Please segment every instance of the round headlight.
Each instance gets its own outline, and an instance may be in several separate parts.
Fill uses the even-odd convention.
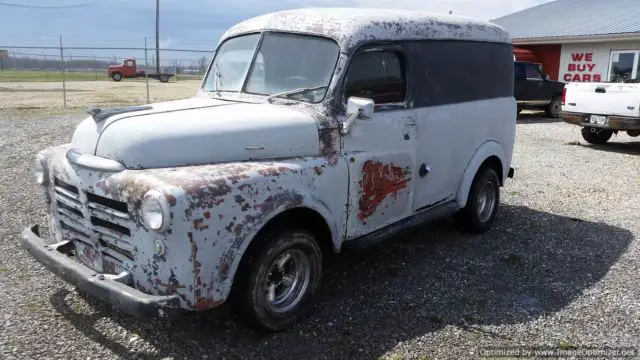
[[[43,155],[38,154],[34,159],[32,169],[36,182],[40,185],[46,185],[48,178],[46,167],[46,160]]]
[[[141,214],[145,225],[148,229],[156,231],[162,231],[167,227],[169,220],[169,216],[168,205],[163,195],[157,191],[151,190],[144,195],[141,206]]]

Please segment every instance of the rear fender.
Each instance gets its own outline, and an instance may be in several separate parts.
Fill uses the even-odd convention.
[[[475,152],[468,164],[466,168],[457,192],[456,200],[461,208],[465,207],[467,202],[469,191],[475,176],[483,162],[490,157],[495,156],[502,162],[502,175],[501,183],[503,183],[509,172],[509,164],[505,161],[504,152],[499,143],[493,140],[491,140],[482,144]]]

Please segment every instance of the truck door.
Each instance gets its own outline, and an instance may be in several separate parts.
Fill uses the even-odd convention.
[[[347,209],[347,238],[354,238],[379,229],[411,214],[414,174],[416,139],[415,112],[409,105],[407,93],[407,57],[400,47],[377,47],[363,49],[354,55],[348,68],[343,86],[343,101],[353,96],[371,99],[375,101],[375,112],[372,119],[367,121],[358,120],[347,134],[343,134],[343,150],[349,165],[349,199]],[[340,115],[338,120],[345,121],[347,115]]]
[[[123,74],[126,77],[131,77],[135,76],[136,72],[136,68],[135,61],[133,60],[126,60],[124,65]]]

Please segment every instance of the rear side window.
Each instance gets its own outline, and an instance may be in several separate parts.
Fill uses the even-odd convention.
[[[346,98],[353,96],[372,99],[376,104],[395,103],[405,102],[406,92],[406,75],[404,59],[401,54],[389,51],[371,51],[361,53],[354,56],[347,72],[345,90]]]
[[[415,61],[412,65],[413,71],[412,80],[414,106],[418,107],[442,105],[504,97],[514,97],[514,64],[511,44],[458,40],[437,40],[435,41],[423,41],[407,44]]]

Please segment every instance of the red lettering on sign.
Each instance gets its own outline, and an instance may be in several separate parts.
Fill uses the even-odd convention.
[[[572,60],[575,61],[582,61],[583,57],[584,59],[584,54],[582,53],[573,53],[572,56]]]
[[[596,65],[593,61],[593,53],[589,52],[590,53],[571,53],[571,62],[567,66],[568,73],[563,76],[564,80],[568,82],[570,81],[579,82],[590,82],[592,81],[597,82],[601,81],[601,74],[593,74]]]

